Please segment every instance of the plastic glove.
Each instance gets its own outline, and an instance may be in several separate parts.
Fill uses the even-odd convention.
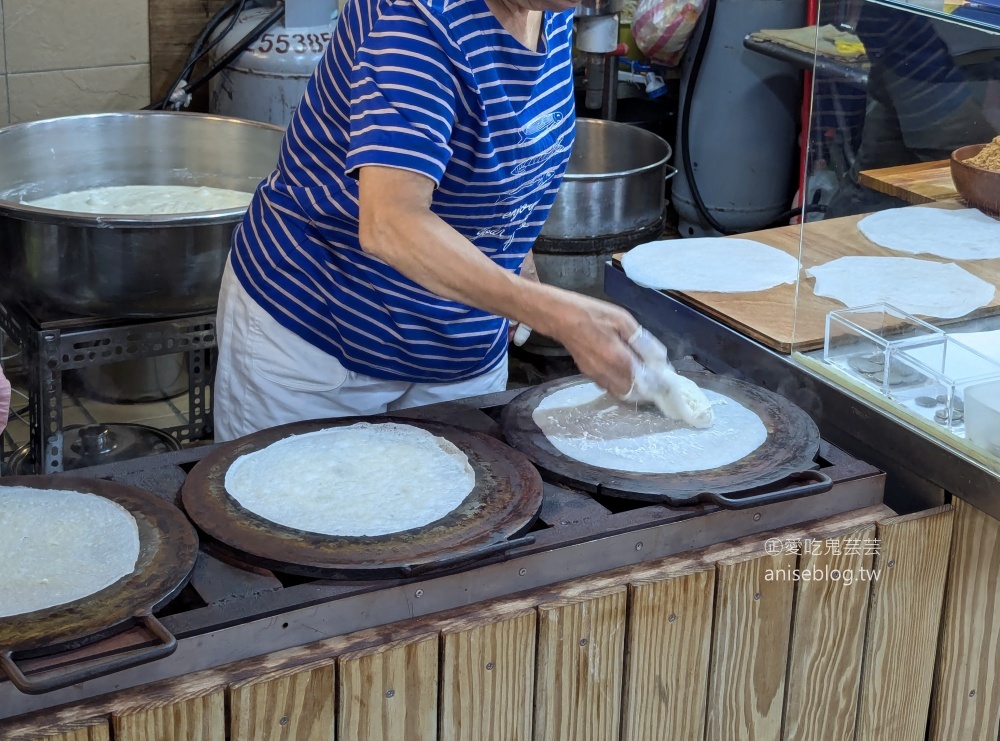
[[[653,401],[653,394],[658,390],[663,391],[664,371],[673,371],[666,347],[644,328],[639,327],[627,341],[634,354],[632,360],[632,382],[630,390],[622,400],[630,402],[642,402]]]
[[[627,342],[635,354],[632,371],[632,387],[622,400],[633,403],[652,402],[667,417],[678,420],[695,427],[704,428],[711,426],[713,419],[711,404],[703,392],[693,381],[677,374],[669,360],[666,347],[647,331],[640,327]]]
[[[530,336],[532,331],[532,328],[522,323],[514,322],[510,322],[511,342],[518,347],[523,346]]]

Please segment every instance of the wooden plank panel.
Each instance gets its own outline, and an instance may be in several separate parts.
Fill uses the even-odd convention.
[[[814,280],[803,275],[796,305],[796,284],[785,284],[765,291],[746,293],[668,292],[673,296],[745,335],[782,353],[790,353],[794,339],[796,349],[802,351],[822,348],[824,340],[826,315],[832,310],[846,308],[839,301],[814,295],[812,291]],[[806,269],[829,262],[839,257],[861,255],[899,257],[896,253],[869,242],[856,227],[863,214],[808,223],[801,253],[801,266]],[[799,258],[800,226],[788,226],[738,235],[742,239],[749,239],[773,246]],[[921,259],[943,262],[954,262],[969,272],[994,285],[1000,284],[1000,260],[956,261],[943,260],[927,255],[920,255]],[[988,305],[960,319],[962,321],[1000,313],[1000,291]],[[934,207],[959,208],[963,205],[955,201],[935,202]],[[933,319],[935,324],[944,325],[958,320]]]
[[[100,723],[54,733],[38,737],[37,741],[110,741],[110,730],[107,721],[100,722]]]
[[[111,717],[115,741],[161,741],[165,739],[183,739],[187,741],[225,741],[226,736],[224,691],[220,690],[211,693],[172,702],[155,701],[126,712],[116,713]]]
[[[708,566],[656,582],[637,583],[630,586],[623,714],[622,738],[631,741],[661,741],[665,739],[702,739],[704,735],[715,582],[715,568]]]
[[[337,726],[339,741],[437,741],[438,677],[438,637],[434,635],[421,637],[412,641],[381,646],[372,650],[346,654],[339,659],[339,678],[337,692],[339,701]]]
[[[878,525],[879,551],[872,565],[877,578],[872,582],[859,708],[857,741],[922,741],[926,735],[930,697],[947,568],[953,518],[953,508],[949,505],[922,513],[885,520]]]
[[[309,670],[265,679],[235,684],[229,688],[231,741],[333,741],[335,730],[335,664],[330,664]]]
[[[930,740],[937,741],[960,739],[967,741],[995,741],[1000,720],[1000,611],[1000,522],[956,498],[953,532],[937,665],[931,707]]]
[[[717,567],[716,605],[710,677],[706,741],[732,741],[737,738],[764,741],[780,739],[783,701],[793,596],[793,582],[784,576],[794,570],[796,563],[795,555],[783,553],[753,557],[749,559],[721,561]]]
[[[860,171],[859,182],[877,191],[900,199],[915,205],[930,203],[941,200],[958,199],[959,195],[952,179],[949,159],[894,167]]]
[[[624,587],[601,596],[579,602],[539,607],[539,618],[534,729],[534,739],[541,741],[568,739],[575,741],[605,741],[619,737],[627,592]]]
[[[528,741],[531,737],[535,663],[536,613],[532,610],[504,620],[491,622],[467,629],[443,631],[442,642],[441,741]]]
[[[168,87],[180,72],[198,36],[211,17],[226,4],[226,0],[149,0],[150,86],[151,101],[158,101],[165,94]],[[190,110],[207,111],[207,87],[196,94]],[[199,66],[198,72],[204,71],[208,66]]]
[[[815,542],[815,549],[804,543],[799,560],[800,573],[811,576],[798,582],[792,629],[783,738],[789,741],[852,741],[855,734],[858,696],[874,551],[877,544],[875,527],[871,526],[836,539]],[[822,691],[817,691],[818,682],[822,684]]]
[[[39,712],[0,720],[0,737],[6,741],[32,741],[42,735],[88,724],[93,719],[116,713],[127,713],[148,703],[153,695],[169,702],[224,689],[231,684],[288,671],[303,671],[327,664],[336,657],[388,644],[414,640],[447,629],[458,621],[473,624],[559,601],[577,601],[592,598],[632,583],[660,580],[681,569],[692,569],[721,560],[760,552],[762,535],[756,534],[659,560],[633,565],[483,603],[468,605],[432,615],[401,621],[319,641],[253,658]],[[780,529],[769,534],[782,539],[799,540],[809,537],[820,539],[834,537],[892,516],[893,512],[882,504]]]

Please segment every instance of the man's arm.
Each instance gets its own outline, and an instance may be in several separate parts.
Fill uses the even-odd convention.
[[[359,238],[362,247],[432,293],[527,325],[565,345],[582,372],[616,395],[625,395],[631,386],[634,355],[626,343],[639,326],[630,314],[615,305],[521,277],[499,267],[429,209],[435,184],[427,177],[405,170],[370,166],[359,169],[360,211]]]
[[[508,342],[520,346],[526,343],[532,331],[529,325],[519,323],[515,321],[511,321],[508,327]],[[527,280],[535,282],[540,282],[537,272],[534,258],[533,251],[529,250],[522,263],[520,275]]]
[[[521,276],[527,280],[540,283],[534,258],[533,250],[528,252],[523,262],[521,272]]]

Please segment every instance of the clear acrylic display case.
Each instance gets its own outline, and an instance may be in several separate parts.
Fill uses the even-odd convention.
[[[893,251],[867,240],[857,225],[864,216],[887,209],[972,208],[951,177],[950,157],[960,147],[987,143],[1000,134],[1000,0],[820,0],[817,26],[832,26],[856,39],[865,56],[853,59],[817,42],[812,76],[808,144],[801,189],[806,210],[799,243],[800,276],[795,291],[792,359],[922,430],[959,455],[1000,473],[1000,258],[962,260],[936,254]],[[992,301],[953,317],[929,316],[881,295],[854,306],[815,294],[811,269],[845,256],[894,257],[951,263],[996,288]],[[996,331],[996,342],[969,344],[962,336],[969,331],[978,339]],[[916,299],[940,286],[903,287]],[[941,240],[942,247],[962,241],[962,233],[951,234]]]
[[[828,314],[823,354],[823,361],[855,381],[865,384],[889,396],[897,389],[913,380],[909,365],[901,365],[897,356],[902,348],[935,346],[941,344],[945,334],[939,329],[884,303],[862,307],[832,311]]]
[[[932,422],[949,433],[972,441],[1000,439],[1000,427],[995,436],[990,433],[994,421],[988,411],[1000,405],[1000,358],[992,357],[964,343],[961,334],[951,335],[932,325],[886,304],[832,311],[828,316],[822,363],[838,374],[844,384],[861,384],[878,393],[910,415]],[[978,426],[974,435],[966,435],[966,398],[970,389],[973,393],[973,416]],[[992,403],[994,390],[998,403]]]
[[[1000,362],[985,356],[962,343],[959,336],[942,334],[939,341],[933,344],[898,347],[892,357],[896,383],[887,387],[882,393],[909,411],[911,415],[918,415],[959,437],[966,437],[965,413],[967,389],[1000,381]]]

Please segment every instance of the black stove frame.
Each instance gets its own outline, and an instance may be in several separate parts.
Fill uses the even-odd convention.
[[[167,658],[40,696],[22,695],[7,682],[0,681],[0,719],[181,675],[355,631],[514,594],[793,525],[882,504],[885,474],[823,441],[817,463],[835,482],[827,493],[733,511],[713,505],[675,507],[594,496],[562,485],[545,484],[542,510],[530,543],[512,544],[510,549],[451,570],[404,579],[352,582],[284,576],[252,568],[240,568],[230,555],[203,548],[188,588],[156,615],[178,639],[177,650]],[[177,492],[188,471],[212,448],[203,445],[161,455],[72,472],[73,476],[94,476],[136,485],[175,501]],[[437,420],[499,436],[499,411],[523,389],[393,413],[402,416]],[[99,643],[80,651],[22,662],[23,668],[49,669],[72,665],[102,649]],[[149,640],[138,631],[119,637],[113,650],[129,650]]]

